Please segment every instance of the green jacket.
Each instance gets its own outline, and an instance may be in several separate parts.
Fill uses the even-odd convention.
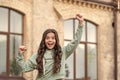
[[[46,50],[44,57],[44,74],[38,74],[36,80],[55,80],[60,78],[64,78],[65,76],[65,61],[74,51],[77,46],[80,42],[82,33],[82,27],[84,26],[78,26],[78,28],[75,35],[75,39],[74,39],[68,44],[62,48],[62,54],[61,67],[60,72],[56,73],[57,74],[52,74],[52,71],[53,61],[54,63],[53,58],[54,50]],[[24,61],[23,55],[19,54],[17,58],[17,60],[19,64],[22,68],[23,72],[26,72],[31,71],[35,69],[36,69],[37,63],[36,64],[37,53],[33,54],[27,61]]]

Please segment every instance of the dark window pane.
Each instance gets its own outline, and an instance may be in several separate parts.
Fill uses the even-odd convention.
[[[11,10],[10,13],[11,11],[10,16],[10,32],[18,33],[22,33],[22,15],[16,12]]]
[[[80,80],[84,78],[85,78],[85,48],[84,44],[79,44],[76,50],[76,78]]]
[[[6,50],[7,46],[6,48],[7,44],[7,39],[6,35],[0,35],[0,75],[6,75],[6,55],[7,57],[6,52]]]
[[[87,22],[87,36],[88,42],[96,42],[96,26],[93,24],[89,22]]]
[[[10,60],[11,60],[16,57],[18,53],[18,49],[21,44],[22,40],[22,37],[18,35],[10,35]]]
[[[95,44],[89,44],[87,45],[88,51],[88,78],[89,76],[91,80],[97,80],[97,59],[96,46]]]
[[[18,54],[18,51],[20,44],[21,46],[22,38],[20,35],[10,35],[10,72],[11,76],[18,75],[20,76],[21,74],[21,69],[16,62],[15,59]],[[16,68],[17,68],[17,69],[16,70]]]
[[[8,9],[0,7],[0,31],[4,31],[7,32],[8,30]]]
[[[64,39],[73,39],[73,20],[66,20],[68,21],[64,21]]]

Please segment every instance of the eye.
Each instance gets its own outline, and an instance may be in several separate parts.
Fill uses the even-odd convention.
[[[48,37],[44,38],[48,40],[50,38]]]
[[[55,39],[55,37],[52,37],[52,39]]]

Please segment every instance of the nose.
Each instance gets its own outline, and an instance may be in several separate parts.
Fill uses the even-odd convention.
[[[52,38],[49,38],[49,41],[52,41]]]

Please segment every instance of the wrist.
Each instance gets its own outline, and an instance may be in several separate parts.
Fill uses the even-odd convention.
[[[24,53],[24,51],[20,51],[17,53],[22,54]]]
[[[82,27],[83,27],[83,23],[79,23],[79,26]]]

